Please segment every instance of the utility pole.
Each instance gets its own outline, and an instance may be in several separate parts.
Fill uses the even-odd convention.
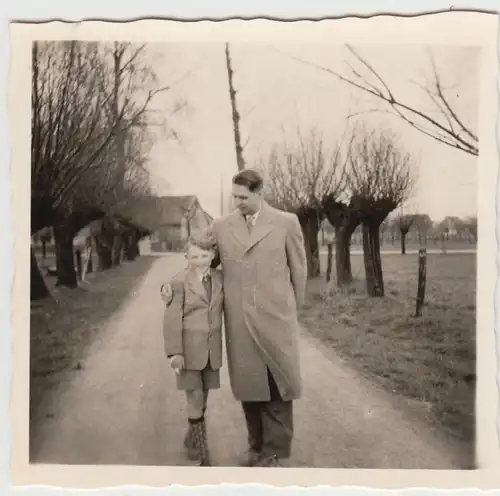
[[[241,138],[239,125],[240,121],[240,116],[237,109],[236,94],[233,83],[233,72],[229,50],[229,43],[226,43],[225,51],[226,57],[226,63],[228,75],[229,90],[232,112],[233,128],[238,171],[245,169],[245,163],[243,155],[243,148],[241,144]]]

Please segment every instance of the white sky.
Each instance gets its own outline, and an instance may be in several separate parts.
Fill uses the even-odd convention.
[[[293,60],[287,53],[347,74],[346,60],[353,60],[345,47],[331,44],[288,44],[277,45],[251,44],[231,46],[243,142],[250,138],[244,154],[248,167],[260,155],[265,155],[271,146],[300,127],[304,133],[314,127],[324,135],[338,141],[343,134],[347,113],[375,107],[387,109],[382,103],[338,80],[334,76]],[[159,192],[169,194],[196,194],[205,209],[215,216],[220,214],[221,177],[225,188],[224,194],[227,200],[236,166],[224,46],[218,43],[151,44],[155,70],[162,85],[175,81],[174,90],[158,98],[153,106],[168,115],[175,98],[182,97],[189,102],[189,111],[177,114],[171,122],[180,137],[180,143],[160,134],[151,156],[150,169],[154,176],[164,178],[158,185]],[[423,135],[395,117],[373,113],[362,116],[373,125],[386,125],[397,132],[405,149],[420,159],[417,185],[411,208],[438,220],[448,215],[464,216],[477,214],[477,161],[475,157],[450,148]],[[432,76],[427,46],[402,44],[398,45],[356,47],[386,80],[397,95],[410,104],[414,103],[424,110],[432,108],[427,96],[412,80],[423,84]],[[447,95],[460,117],[477,134],[478,81],[479,51],[472,47],[433,47],[432,51],[444,86],[450,90]]]

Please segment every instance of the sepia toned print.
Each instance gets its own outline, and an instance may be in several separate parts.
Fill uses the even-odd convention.
[[[486,468],[481,443],[481,354],[478,307],[481,290],[481,247],[491,242],[485,237],[480,165],[483,154],[481,99],[488,46],[479,38],[456,43],[415,37],[410,44],[391,36],[374,43],[367,39],[307,39],[299,43],[285,38],[240,39],[222,35],[206,43],[198,36],[173,39],[101,38],[96,35],[79,38],[42,36],[30,38],[31,140],[30,213],[29,338],[29,400],[27,464],[36,470],[52,465],[85,469],[126,465],[132,470],[174,467],[198,474],[223,468],[245,472],[239,482],[267,480],[273,469],[346,469],[353,474],[360,469],[470,473]]]

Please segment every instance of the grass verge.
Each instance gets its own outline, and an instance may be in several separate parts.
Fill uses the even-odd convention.
[[[333,348],[363,374],[389,390],[417,401],[427,407],[427,420],[438,425],[452,437],[466,444],[473,451],[475,437],[476,329],[476,258],[474,254],[449,254],[445,255],[428,255],[426,304],[422,318],[414,318],[414,311],[417,282],[417,256],[383,255],[384,278],[387,297],[381,298],[367,298],[364,288],[364,280],[360,278],[363,260],[361,256],[352,256],[353,275],[358,276],[348,294],[342,294],[319,279],[309,281],[306,301],[300,316],[301,321],[311,333]]]

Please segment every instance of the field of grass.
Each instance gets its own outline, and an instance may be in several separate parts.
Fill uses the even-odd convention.
[[[476,309],[476,256],[471,254],[428,255],[426,301],[422,317],[414,318],[418,260],[416,255],[385,255],[382,260],[386,293],[385,298],[368,298],[364,291],[363,256],[352,256],[353,275],[356,279],[348,294],[340,294],[334,286],[327,287],[323,277],[309,282],[307,299],[300,316],[302,322],[311,333],[333,348],[355,368],[365,376],[391,391],[427,405],[427,420],[441,427],[451,436],[469,445],[472,453],[475,435],[474,409],[475,403],[476,355],[475,351]],[[326,267],[326,259],[322,257],[322,268]]]
[[[83,283],[78,289],[53,288],[53,278],[47,278],[48,285],[51,289],[52,297],[32,304],[30,324],[30,418],[35,418],[37,407],[44,394],[60,381],[66,370],[82,368],[80,362],[86,347],[109,317],[117,311],[143,275],[147,272],[155,258],[145,256],[106,271],[93,273],[88,276],[88,283]]]
[[[56,259],[54,251],[47,250],[47,253],[45,259],[42,258],[42,255],[40,250],[35,249],[34,252],[42,275],[45,279],[47,286],[51,291],[55,286],[57,278],[54,276],[48,276],[48,268],[55,268],[56,264]],[[97,255],[94,250],[92,254],[92,261],[94,270],[98,269],[98,259]]]
[[[426,244],[422,245],[416,240],[407,240],[406,245],[406,251],[415,251],[421,248],[425,248],[430,251],[440,250],[438,251],[447,250],[477,250],[477,244],[468,241],[452,240],[440,241],[428,240]],[[390,240],[381,241],[381,251],[396,251],[400,252],[401,248],[400,240],[396,240],[393,244]],[[353,240],[351,244],[353,251],[358,251],[363,249],[360,240]],[[326,246],[322,246],[322,250],[326,250]]]

